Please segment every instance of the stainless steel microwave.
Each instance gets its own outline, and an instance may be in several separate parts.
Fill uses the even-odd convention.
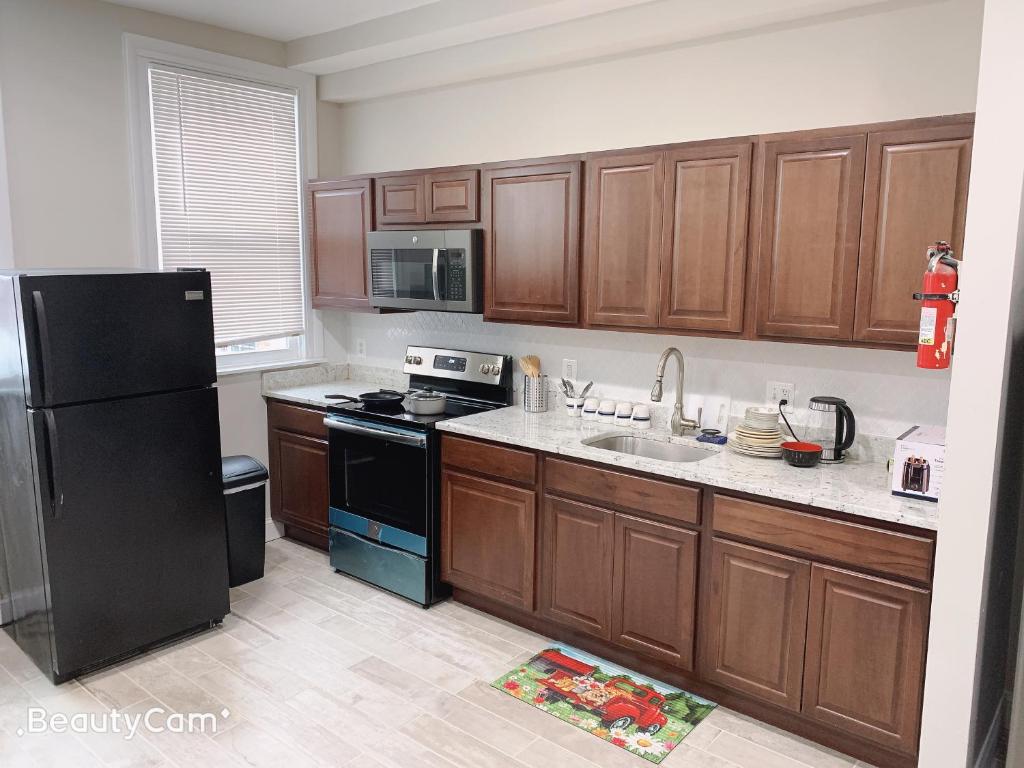
[[[370,276],[370,302],[373,307],[477,313],[482,312],[482,240],[480,230],[437,229],[416,231],[397,230],[368,232],[368,272]]]

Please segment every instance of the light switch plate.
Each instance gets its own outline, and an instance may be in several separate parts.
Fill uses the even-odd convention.
[[[783,412],[790,413],[794,412],[794,403],[795,389],[792,383],[769,381],[766,387],[766,399],[769,405],[777,405],[781,399],[786,399],[789,403],[783,408]]]
[[[563,359],[562,364],[562,378],[564,378],[568,381],[575,383],[577,379],[578,371],[577,361],[574,359]]]

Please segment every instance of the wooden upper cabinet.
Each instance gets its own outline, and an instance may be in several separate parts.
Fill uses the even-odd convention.
[[[853,340],[860,224],[862,207],[866,135],[859,134],[822,138],[788,138],[767,141],[763,144],[760,231],[758,246],[756,320],[757,334],[762,336],[830,340]]]
[[[880,579],[815,564],[812,571],[803,710],[808,716],[827,724],[909,754],[917,752],[930,598],[929,592]]]
[[[371,179],[339,181],[314,181],[307,185],[309,197],[312,270],[312,304],[316,308],[331,307],[350,309],[369,309],[366,234],[373,227]]]
[[[741,332],[743,324],[752,143],[687,146],[668,152],[665,185],[665,208],[662,252],[660,325],[666,328],[728,332]]]
[[[584,235],[584,262],[587,324],[639,327],[655,327],[659,322],[661,253],[665,160],[664,152],[603,156],[587,161],[587,178]]]
[[[534,605],[536,494],[532,491],[445,469],[442,473],[441,578],[450,584],[524,610],[533,611]]]
[[[687,670],[693,670],[697,552],[698,533],[620,514],[615,516],[615,550],[612,622],[612,641]]]
[[[575,324],[578,320],[579,284],[579,227],[581,162],[565,162],[485,168],[482,175],[482,220],[485,233],[484,260],[484,319]]]
[[[702,674],[705,679],[793,711],[800,711],[810,574],[810,562],[748,546],[725,541],[715,538],[711,547],[710,585],[707,595],[707,609],[702,620]]]
[[[973,123],[872,133],[868,138],[863,224],[861,235],[855,340],[917,344],[920,304],[912,299],[912,293],[919,290],[926,261],[925,250],[939,239],[949,241],[958,257],[962,255],[972,143]]]
[[[424,179],[426,222],[475,222],[479,220],[479,171],[475,169],[458,171],[436,172],[426,174]]]
[[[540,613],[544,617],[583,632],[607,639],[611,636],[614,513],[593,506],[547,496],[542,512]]]
[[[423,175],[382,177],[375,180],[376,190],[376,220],[378,224],[397,224],[422,223],[426,221],[426,207]]]

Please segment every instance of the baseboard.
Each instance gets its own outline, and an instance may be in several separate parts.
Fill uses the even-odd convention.
[[[266,520],[265,535],[265,541],[268,542],[284,537],[284,526],[277,522],[270,519]]]
[[[974,762],[974,768],[992,768],[995,763],[995,758],[1004,721],[1004,711],[1008,697],[1004,691],[1000,699],[991,723]]]

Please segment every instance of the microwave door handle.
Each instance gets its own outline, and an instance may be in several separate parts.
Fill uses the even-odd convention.
[[[439,294],[439,278],[438,273],[439,267],[440,249],[434,248],[432,254],[432,280],[433,296],[435,301],[440,301],[442,297]]]

